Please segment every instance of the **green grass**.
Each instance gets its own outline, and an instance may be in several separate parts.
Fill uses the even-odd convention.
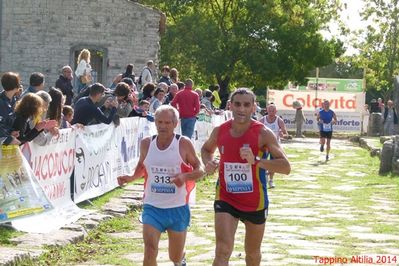
[[[38,258],[34,260],[25,260],[18,265],[64,265],[68,264],[81,263],[94,260],[102,264],[132,265],[129,261],[119,256],[122,255],[142,247],[142,243],[134,239],[123,239],[111,237],[108,233],[133,231],[139,227],[136,221],[138,216],[137,212],[133,212],[123,217],[116,217],[102,223],[95,229],[89,232],[88,236],[81,242],[74,244],[69,244],[63,247],[48,247],[47,252],[43,254]]]
[[[124,193],[124,192],[123,188],[120,188],[118,187],[113,190],[105,194],[95,198],[88,200],[82,202],[78,204],[79,207],[85,209],[101,209],[101,207],[107,203],[110,199],[118,197]]]
[[[19,236],[23,234],[22,232],[15,231],[14,229],[4,225],[1,225],[0,228],[0,245],[5,246],[13,246],[13,244],[9,241],[13,238]]]
[[[297,174],[299,169],[321,169],[323,174],[309,173],[317,179],[306,183],[320,186],[311,190],[303,202],[299,201],[294,205],[283,205],[288,201],[295,199],[296,193],[306,190],[302,181],[294,180],[282,175],[276,174],[277,188],[270,192],[271,208],[275,207],[313,209],[320,214],[317,221],[311,221],[299,219],[287,219],[283,216],[268,216],[268,222],[290,226],[298,226],[298,232],[292,232],[300,239],[318,243],[337,243],[332,251],[335,256],[348,257],[359,254],[365,254],[367,249],[359,244],[367,241],[351,237],[350,227],[354,226],[367,227],[371,229],[370,233],[380,233],[394,235],[398,235],[397,224],[392,223],[372,207],[379,203],[374,199],[381,199],[389,201],[393,208],[399,206],[399,177],[391,174],[383,176],[378,175],[379,159],[375,157],[370,157],[368,151],[360,148],[351,150],[355,155],[351,157],[339,156],[346,151],[332,149],[333,159],[326,163],[318,160],[311,149],[294,149],[287,147],[286,154],[295,156],[289,159],[292,165],[292,174]],[[99,264],[124,265],[133,265],[124,255],[131,253],[143,253],[143,241],[139,239],[113,238],[108,234],[115,232],[127,232],[138,230],[141,226],[137,221],[138,212],[131,212],[125,217],[114,218],[100,224],[98,228],[90,232],[85,240],[77,244],[54,248],[48,248],[48,252],[44,254],[34,261],[26,261],[24,265],[59,265],[84,263],[88,261]],[[186,248],[191,251],[188,258],[206,253],[214,246],[213,225],[214,215],[213,211],[206,212],[193,212],[192,226],[188,229],[196,236],[211,240],[213,244]],[[216,176],[209,176],[197,182],[197,204],[214,201]],[[291,255],[288,250],[295,246],[279,243],[278,239],[267,237],[269,226],[267,222],[266,226],[265,241],[272,246],[270,253],[278,253],[284,258],[306,259],[313,263],[311,256]],[[307,235],[299,231],[308,231],[318,227],[334,227],[341,231],[336,235],[323,235],[317,236]],[[123,189],[116,189],[92,201],[94,207],[99,208],[111,198],[123,194]],[[338,216],[327,217],[341,209],[345,211],[355,218],[353,220]],[[336,187],[349,185],[359,187],[350,191],[331,189]],[[244,256],[243,242],[236,241],[235,253],[240,252]],[[367,251],[369,253],[377,252],[383,254],[384,250],[380,246]],[[332,203],[336,202],[338,207],[324,207],[319,203]],[[392,215],[399,215],[399,208],[388,212]],[[196,224],[197,221],[210,223],[210,227],[206,227],[200,224]],[[0,226],[0,236],[14,233],[7,231],[2,231]],[[232,257],[231,261],[243,261],[242,257]],[[361,176],[351,176],[350,172],[364,174]],[[391,246],[399,248],[399,243],[391,243]],[[88,208],[93,206],[84,203],[83,207]],[[7,235],[1,241],[6,245]],[[162,239],[166,239],[166,234],[162,234]],[[300,175],[309,175],[304,171]],[[197,213],[202,216],[196,218]],[[211,264],[212,258],[207,261]]]

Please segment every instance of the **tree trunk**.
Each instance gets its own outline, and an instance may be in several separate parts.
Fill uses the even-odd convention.
[[[219,90],[220,97],[222,101],[220,108],[223,109],[225,109],[227,101],[229,97],[230,92],[229,91],[230,76],[225,76],[223,79],[221,76],[217,76],[217,81],[220,87],[220,92]]]

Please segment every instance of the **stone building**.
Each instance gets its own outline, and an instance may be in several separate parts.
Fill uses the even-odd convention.
[[[111,83],[114,76],[125,71],[126,64],[133,63],[136,76],[139,76],[147,60],[152,59],[157,65],[158,59],[160,32],[164,29],[166,17],[159,11],[127,0],[0,0],[0,72],[10,71],[19,72],[24,85],[28,85],[30,73],[38,71],[46,75],[46,87],[53,86],[60,73],[60,68],[64,65],[70,65],[75,70],[77,65],[76,60],[81,49],[88,48],[91,52],[91,64],[97,75],[97,80],[107,86]]]

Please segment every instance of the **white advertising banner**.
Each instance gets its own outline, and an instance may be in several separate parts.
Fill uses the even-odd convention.
[[[138,141],[139,133],[139,120],[148,120],[143,118],[134,117],[130,118],[124,118],[120,120],[120,125],[116,129],[117,135],[116,133],[118,144],[118,152],[119,154],[116,159],[118,164],[117,171],[117,176],[128,175],[132,175],[133,173],[139,157],[139,145]]]
[[[82,129],[77,131],[75,151],[76,151],[75,166],[75,186],[74,201],[78,203],[91,198],[99,196],[117,187],[118,165],[117,161],[120,160],[120,154],[118,151],[118,144],[116,136],[116,128],[113,124],[109,125],[105,124],[100,124],[96,125],[86,126]]]
[[[17,220],[12,223],[15,228],[21,231],[29,232],[44,233],[57,229],[63,226],[74,222],[88,212],[80,209],[76,205],[71,199],[70,178],[74,170],[75,148],[75,132],[71,129],[62,129],[58,137],[52,139],[50,143],[46,144],[45,146],[41,146],[32,142],[24,144],[21,149],[25,157],[29,163],[39,183],[43,188],[46,195],[54,207],[51,211],[38,215]]]
[[[362,118],[360,113],[351,113],[335,112],[337,117],[337,124],[332,126],[334,131],[353,132],[360,132],[361,128]],[[277,115],[282,117],[286,126],[287,130],[292,131],[296,131],[296,126],[294,121],[295,115],[295,110],[278,110]],[[304,113],[306,120],[302,127],[304,131],[312,131],[316,132],[320,130],[319,129],[317,123],[315,111],[304,111]]]
[[[330,103],[330,107],[335,113],[337,117],[337,124],[333,127],[335,131],[356,132],[360,132],[361,128],[362,118],[361,114],[365,103],[365,93],[361,92],[357,92],[353,93],[349,92],[339,92],[317,91],[317,99],[315,91],[268,90],[268,101],[274,103],[277,108],[277,114],[283,118],[288,130],[295,130],[295,126],[294,119],[296,110],[292,106],[293,101],[298,101],[302,104],[306,120],[303,126],[303,130],[308,131],[319,131],[316,119],[317,110],[321,107],[322,100],[328,100]]]
[[[14,223],[15,219],[22,219],[29,215],[41,213],[46,210],[52,209],[52,205],[44,192],[37,179],[34,175],[27,161],[22,154],[18,145],[13,145],[1,146],[0,144],[0,223],[11,221]]]

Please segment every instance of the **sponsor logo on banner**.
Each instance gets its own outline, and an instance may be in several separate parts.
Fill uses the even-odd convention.
[[[118,149],[118,144],[116,140],[116,130],[115,126],[111,126],[104,124],[87,126],[76,135],[76,143],[75,178],[74,199],[76,203],[101,195],[117,187],[117,178],[118,164],[117,160],[120,160]]]
[[[323,91],[317,92],[317,98],[315,91],[301,91],[279,90],[268,90],[268,98],[269,102],[273,102],[276,106],[278,111],[281,110],[291,110],[293,109],[292,105],[294,101],[298,101],[303,105],[303,110],[312,111],[321,106],[321,105],[324,100],[328,100],[330,103],[330,108],[337,112],[361,112],[365,102],[365,93],[361,92],[333,92]]]
[[[317,93],[317,98],[315,91],[296,91],[286,90],[282,91],[278,90],[268,90],[268,100],[276,105],[277,109],[277,115],[282,117],[286,125],[288,130],[292,130],[296,129],[294,121],[296,111],[293,107],[293,101],[299,101],[302,105],[306,120],[303,126],[303,130],[308,131],[319,131],[316,119],[317,113],[324,99],[330,101],[330,107],[335,113],[337,117],[337,124],[333,126],[333,131],[360,132],[362,120],[361,114],[365,101],[365,93],[361,92],[337,92],[321,91]]]

